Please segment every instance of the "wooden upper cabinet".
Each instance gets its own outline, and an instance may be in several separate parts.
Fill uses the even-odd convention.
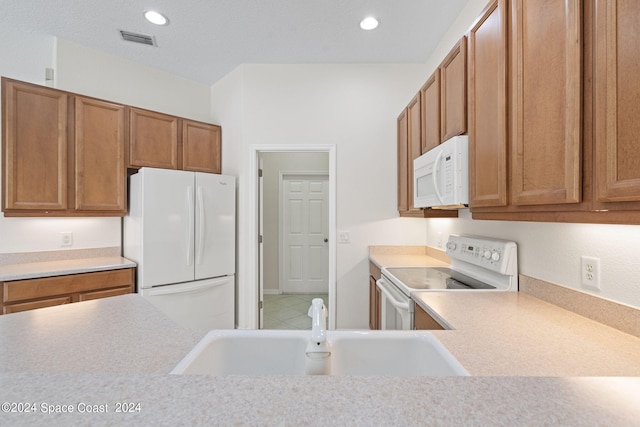
[[[423,86],[420,91],[421,95],[421,106],[422,110],[421,114],[422,134],[421,152],[425,153],[441,143],[440,100],[440,70],[438,67]]]
[[[130,129],[129,152],[129,167],[152,167],[170,169],[179,169],[179,118],[164,114],[130,107],[129,112]]]
[[[640,79],[637,74],[640,69],[640,2],[632,0],[597,0],[595,9],[595,39],[594,52],[595,70],[594,85],[595,91],[594,114],[595,159],[595,177],[596,201],[601,202],[640,201],[640,153],[639,149],[640,121]]]
[[[467,133],[467,50],[466,37],[463,37],[453,48],[439,66],[427,80],[419,92],[421,105],[421,153],[425,153],[451,137]]]
[[[581,66],[582,54],[581,0],[556,1],[552,0],[527,1],[511,0],[511,110],[511,203],[518,205],[531,205],[577,203],[581,201],[581,142],[581,123],[582,91]]]
[[[397,196],[398,210],[401,216],[409,210],[408,193],[408,181],[409,177],[408,172],[408,120],[407,109],[405,108],[397,119]]]
[[[221,129],[219,126],[188,120],[182,120],[183,163],[182,169],[197,172],[221,173]]]
[[[68,206],[67,188],[68,168],[68,94],[49,88],[2,78],[3,100],[3,154],[2,159],[4,168],[3,207],[4,212],[12,210],[66,210]]]
[[[86,211],[119,211],[126,214],[126,200],[125,129],[125,106],[78,96],[75,101],[75,209]]]
[[[507,155],[507,32],[507,13],[506,0],[492,0],[468,32],[468,109],[469,141],[469,172],[470,176],[469,201],[470,207],[482,207],[505,206],[507,202],[507,184],[508,180]]]
[[[440,137],[440,67],[436,69],[419,91],[422,97],[422,154],[439,145],[442,140]]]
[[[407,106],[407,116],[408,120],[407,125],[407,148],[408,152],[407,163],[407,171],[408,181],[407,192],[408,210],[421,213],[420,208],[414,208],[414,184],[413,161],[421,155],[421,98],[420,93],[417,93]]]
[[[151,167],[213,173],[221,173],[221,130],[220,126],[180,118],[175,116],[134,108],[130,108],[129,118],[130,122],[129,140],[129,167],[137,168],[142,167]]]
[[[454,47],[443,61],[440,67],[441,105],[441,141],[443,142],[455,136],[467,133],[467,92],[466,88],[467,80],[466,70],[467,66],[467,44],[466,37],[463,36],[459,42]]]

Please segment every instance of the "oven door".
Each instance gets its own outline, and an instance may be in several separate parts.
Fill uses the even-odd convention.
[[[413,330],[413,305],[410,298],[405,295],[394,285],[387,278],[383,277],[376,282],[376,286],[381,290],[381,317],[380,322],[382,330]]]

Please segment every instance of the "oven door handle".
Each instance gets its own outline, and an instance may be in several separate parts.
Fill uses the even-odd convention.
[[[388,283],[382,279],[379,279],[376,283],[376,285],[396,309],[406,310],[406,311],[410,310],[409,302],[404,302],[399,300],[393,296],[391,292],[387,289]]]

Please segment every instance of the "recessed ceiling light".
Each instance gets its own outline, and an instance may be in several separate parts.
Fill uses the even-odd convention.
[[[146,11],[144,14],[145,18],[150,22],[156,25],[167,25],[169,21],[167,17],[160,13],[159,12],[150,10],[151,11]]]
[[[378,27],[379,23],[379,22],[376,18],[372,17],[365,17],[360,23],[360,27],[364,30],[372,30]]]

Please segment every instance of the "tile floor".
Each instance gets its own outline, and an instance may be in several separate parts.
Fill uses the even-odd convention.
[[[322,298],[328,309],[328,294],[280,294],[278,295],[264,295],[263,324],[263,329],[311,329],[311,319],[307,314],[313,298]]]

